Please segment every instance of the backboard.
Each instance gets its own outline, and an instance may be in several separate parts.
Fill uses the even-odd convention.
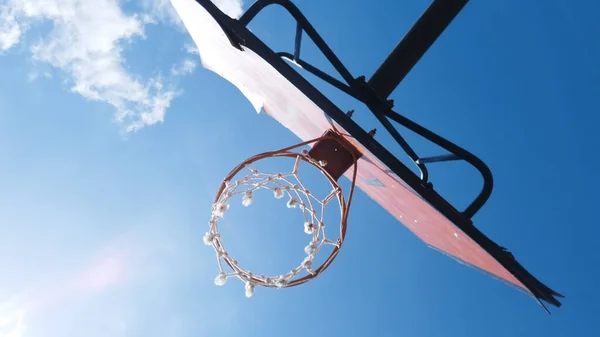
[[[523,268],[510,253],[487,237],[473,225],[471,218],[484,204],[491,193],[493,183],[491,172],[484,163],[472,154],[393,111],[393,104],[387,97],[445,28],[466,4],[467,0],[435,0],[368,82],[364,77],[353,77],[296,7],[288,0],[257,0],[239,20],[228,17],[209,0],[170,0],[199,49],[202,65],[218,74],[236,86],[247,98],[258,112],[263,112],[275,119],[302,140],[316,139],[329,130],[335,130],[362,153],[358,163],[356,185],[428,245],[452,257],[461,263],[471,266],[513,286],[536,299],[543,306],[541,300],[556,306],[562,305],[555,297],[563,297],[543,284]],[[303,77],[284,58],[288,59],[364,103],[405,150],[422,172],[417,176],[347,114],[341,110]],[[434,190],[428,178],[426,164],[450,160],[464,160],[476,168],[485,180],[480,195],[463,211],[458,211]],[[287,9],[298,22],[295,53],[276,53],[245,27],[259,11],[271,4],[281,5]],[[304,32],[311,38],[347,83],[338,81],[302,60],[299,56],[300,37]],[[429,158],[419,158],[390,123],[401,124],[448,151],[447,155]],[[354,169],[349,169],[344,175],[351,178]]]

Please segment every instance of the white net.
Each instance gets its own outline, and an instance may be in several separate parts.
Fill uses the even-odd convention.
[[[255,286],[281,288],[296,285],[307,281],[317,275],[329,265],[341,247],[345,232],[345,214],[347,210],[346,203],[341,189],[335,180],[331,178],[323,168],[327,163],[323,161],[318,162],[311,158],[306,150],[300,153],[288,152],[283,152],[276,155],[295,158],[294,167],[290,173],[269,173],[260,171],[252,167],[252,159],[231,173],[236,173],[245,169],[246,173],[234,181],[226,179],[223,184],[220,192],[212,206],[212,211],[209,223],[209,230],[204,237],[204,243],[214,248],[218,260],[219,273],[215,280],[215,284],[220,286],[225,284],[228,279],[232,277],[240,279],[245,285],[246,297],[252,297]],[[287,200],[286,207],[298,209],[303,213],[304,221],[304,232],[307,237],[307,244],[304,249],[305,257],[299,265],[285,274],[268,276],[255,274],[245,269],[234,259],[230,257],[223,244],[219,231],[219,220],[223,218],[230,206],[230,202],[233,197],[242,196],[241,205],[248,207],[254,202],[256,191],[264,189],[271,191],[274,198]],[[331,192],[324,198],[319,198],[305,187],[298,174],[299,166],[302,160],[319,169],[328,179],[331,185]],[[335,199],[339,202],[342,220],[338,237],[333,240],[327,237],[325,229],[325,206]],[[313,265],[316,256],[322,249],[324,245],[330,245],[334,247],[333,251],[327,260],[316,269]],[[229,179],[236,175],[230,174]]]

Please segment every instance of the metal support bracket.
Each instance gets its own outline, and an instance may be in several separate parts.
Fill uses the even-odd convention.
[[[491,194],[493,185],[493,178],[490,170],[479,158],[453,143],[397,113],[392,110],[393,102],[386,100],[389,94],[412,68],[469,0],[435,0],[367,83],[364,75],[355,78],[326,43],[309,21],[290,0],[258,0],[238,19],[245,27],[268,5],[281,5],[297,22],[293,54],[286,52],[276,52],[280,57],[290,60],[322,80],[365,104],[416,166],[420,173],[420,179],[423,185],[432,188],[426,164],[434,162],[420,157],[390,121],[396,122],[451,153],[455,160],[464,160],[477,169],[482,175],[484,181],[481,192],[461,214],[470,220],[483,206]],[[340,81],[320,69],[301,59],[300,54],[302,35],[304,31],[308,36],[346,82]]]

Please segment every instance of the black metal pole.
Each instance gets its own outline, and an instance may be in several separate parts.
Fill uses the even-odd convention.
[[[367,83],[378,93],[381,98],[387,98],[405,77],[468,2],[470,0],[435,0],[427,9],[372,76]]]
[[[416,162],[420,164],[436,163],[443,162],[451,161],[460,160],[461,158],[455,154],[447,154],[443,155],[435,156],[423,158],[419,158]]]
[[[355,88],[353,88],[326,73],[305,61],[300,58],[295,59],[294,60],[295,56],[287,52],[277,52],[276,54],[281,57],[290,61],[293,61],[298,66],[307,71],[311,73],[317,77],[333,86],[352,97],[360,101],[361,97]]]
[[[300,57],[301,42],[303,29],[300,23],[297,23],[295,40],[294,51],[294,61],[297,61]]]

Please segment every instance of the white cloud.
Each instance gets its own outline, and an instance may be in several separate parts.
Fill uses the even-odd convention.
[[[181,21],[175,10],[171,4],[171,0],[141,0],[145,7],[151,9],[153,14],[154,14],[160,18],[169,20],[173,22],[181,23]],[[221,11],[233,18],[239,18],[242,13],[243,0],[211,0]]]
[[[52,74],[48,71],[33,71],[28,74],[28,79],[31,83],[32,82],[40,78],[47,79],[48,79],[52,78]]]
[[[34,60],[48,64],[61,71],[70,81],[72,91],[90,100],[98,101],[110,104],[116,109],[115,120],[125,125],[127,131],[134,131],[146,126],[161,122],[172,101],[180,92],[160,76],[144,79],[129,72],[125,66],[124,49],[133,39],[145,39],[144,26],[159,21],[180,25],[180,21],[169,0],[145,0],[141,3],[145,12],[132,14],[125,13],[120,6],[121,0],[0,0],[0,53],[5,52],[22,41],[26,31],[36,24],[43,22],[50,22],[52,27],[47,35],[29,47]],[[242,0],[213,0],[223,11],[234,17],[241,15]],[[188,74],[195,69],[195,62],[186,59],[175,69],[178,75]]]
[[[3,52],[7,50],[18,43],[21,35],[22,31],[21,25],[17,23],[13,7],[12,9],[8,3],[0,6],[0,52]]]
[[[0,302],[0,336],[5,337],[23,337],[25,332],[26,328],[24,321],[25,316],[26,312],[23,308],[16,307],[17,302],[14,298],[6,302]]]
[[[196,45],[195,45],[191,43],[186,43],[184,46],[185,51],[190,54],[198,55],[200,54],[199,50]]]
[[[174,76],[181,76],[186,75],[191,73],[196,69],[197,65],[196,61],[193,60],[189,58],[185,58],[181,63],[181,64],[174,66],[171,70],[171,75]]]
[[[171,4],[171,0],[141,0],[141,6],[151,13],[151,15],[161,21],[177,25],[181,30],[185,30],[185,27]],[[233,18],[239,18],[242,13],[243,0],[211,0],[216,6],[226,14]]]
[[[49,20],[53,25],[48,35],[32,45],[30,49],[34,60],[49,64],[63,71],[72,83],[71,90],[90,100],[102,101],[116,107],[116,120],[125,124],[128,132],[163,121],[166,110],[176,95],[176,91],[164,85],[159,77],[143,81],[126,70],[122,53],[125,45],[135,38],[144,38],[145,15],[129,15],[123,12],[117,0],[97,0],[93,1],[67,0],[38,1],[34,0],[8,0],[1,10],[0,15],[5,23],[2,27],[0,46],[5,50],[19,42],[25,30],[35,23]]]
[[[140,3],[145,10],[149,12],[151,16],[163,22],[174,24],[182,30],[186,29],[182,24],[180,19],[170,2],[170,0],[141,0]]]
[[[222,11],[226,14],[233,18],[238,18],[240,17],[242,13],[242,9],[243,1],[241,0],[212,0],[213,3]]]

